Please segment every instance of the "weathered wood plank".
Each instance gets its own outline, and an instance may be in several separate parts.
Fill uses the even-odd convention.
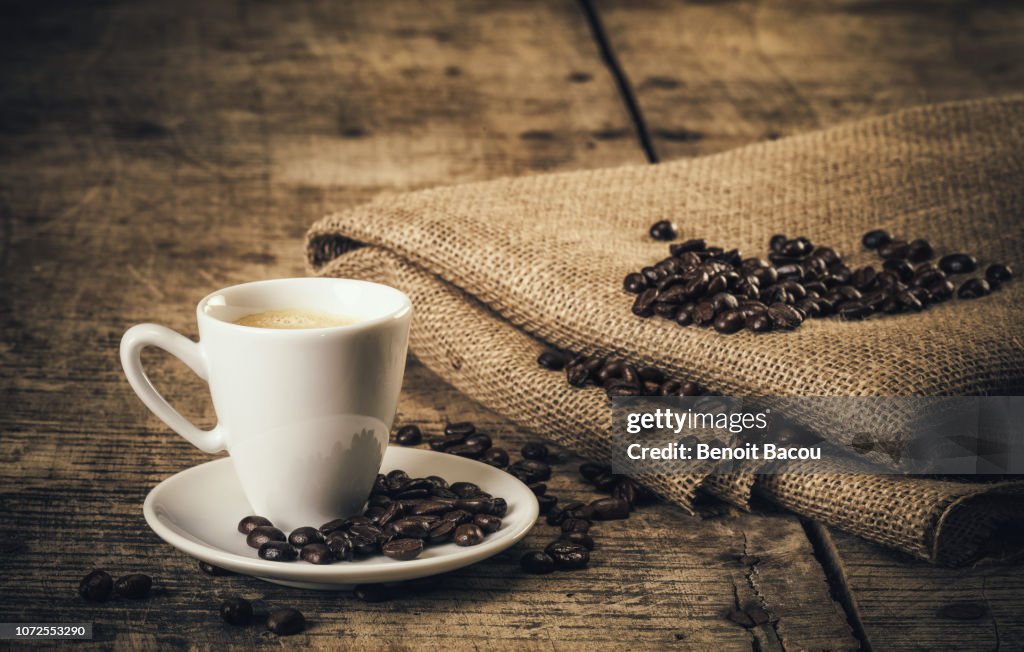
[[[642,162],[630,124],[574,3],[351,3],[131,3],[39,9],[26,4],[0,44],[0,214],[0,311],[3,408],[0,412],[0,524],[7,536],[0,559],[0,607],[6,620],[87,620],[97,622],[97,639],[123,647],[182,645],[246,647],[274,641],[255,628],[239,632],[220,623],[215,612],[218,597],[237,594],[300,607],[313,623],[308,633],[292,641],[318,648],[351,647],[471,648],[490,638],[502,647],[693,648],[749,649],[751,645],[841,649],[855,646],[797,521],[786,515],[725,515],[702,521],[666,505],[645,508],[633,521],[603,525],[591,570],[536,579],[519,573],[516,561],[526,546],[542,546],[552,534],[544,524],[516,549],[449,577],[435,593],[384,605],[273,586],[248,578],[207,578],[147,530],[140,507],[148,488],[175,472],[206,459],[145,411],[122,378],[116,354],[120,334],[132,323],[153,319],[195,337],[192,306],[207,290],[235,282],[302,273],[301,235],[320,214],[364,200],[378,192],[519,173]],[[436,433],[447,417],[475,419],[514,449],[528,437],[451,390],[423,368],[411,363],[399,417]],[[73,593],[78,578],[93,567],[154,573],[166,592],[143,603],[87,604]],[[147,358],[154,381],[182,411],[206,426],[214,419],[204,386],[174,361],[155,353]],[[722,617],[738,601],[761,601],[778,623],[748,632]],[[551,490],[566,498],[589,496],[569,471],[553,480]]]

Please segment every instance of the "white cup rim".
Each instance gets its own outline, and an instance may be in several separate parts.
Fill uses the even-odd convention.
[[[247,333],[257,333],[271,337],[298,337],[314,335],[352,333],[363,331],[393,320],[405,318],[412,312],[412,300],[403,292],[391,286],[359,279],[320,277],[285,277],[241,283],[225,287],[209,293],[197,303],[196,312],[198,321],[209,320],[221,327],[240,329]],[[238,324],[215,316],[206,310],[211,300],[224,294],[248,289],[256,289],[285,284],[309,284],[358,286],[389,295],[399,300],[395,308],[377,316],[358,320],[351,324],[310,328],[284,329],[263,328]]]

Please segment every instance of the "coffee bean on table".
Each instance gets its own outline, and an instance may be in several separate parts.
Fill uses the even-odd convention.
[[[465,445],[472,446],[478,446],[485,450],[491,448],[493,444],[490,436],[479,432],[467,437],[465,441]]]
[[[133,599],[141,599],[147,596],[152,586],[152,580],[148,575],[142,574],[131,574],[120,577],[115,583],[114,586],[116,593],[122,597]]]
[[[323,534],[316,528],[306,526],[298,528],[292,531],[288,538],[288,542],[297,548],[301,548],[306,545],[312,543],[321,543],[325,540]]]
[[[385,556],[402,561],[407,561],[417,558],[425,546],[421,538],[399,538],[386,543],[382,547],[382,551]]]
[[[939,268],[948,274],[957,274],[974,272],[977,266],[977,261],[973,256],[963,253],[954,253],[941,258],[939,262]]]
[[[543,552],[535,551],[525,553],[521,558],[520,563],[522,568],[525,572],[533,574],[549,574],[555,570],[555,561],[551,556]]]
[[[292,608],[279,608],[269,613],[267,617],[266,626],[268,630],[275,634],[282,636],[294,635],[300,632],[305,628],[306,622],[302,613],[296,609]]]
[[[272,526],[271,521],[261,516],[251,515],[241,519],[237,528],[240,533],[248,535],[251,531],[257,527],[264,526]]]
[[[111,576],[103,570],[93,570],[82,578],[79,585],[79,593],[82,598],[90,601],[101,602],[107,600],[112,593],[114,584]]]
[[[547,463],[536,460],[524,459],[514,463],[509,467],[508,472],[514,475],[527,484],[549,480],[551,476],[551,467]]]
[[[611,467],[606,465],[590,462],[585,462],[579,466],[580,475],[587,481],[591,481],[599,475],[611,472]]]
[[[419,427],[413,424],[401,427],[396,433],[395,440],[398,445],[405,446],[413,446],[422,443],[422,434]]]
[[[985,279],[977,278],[971,278],[964,282],[957,291],[957,296],[962,299],[970,299],[982,297],[991,293],[991,288],[989,284]]]
[[[545,553],[550,556],[553,560],[557,569],[562,570],[567,570],[580,569],[586,567],[589,562],[590,556],[590,552],[585,546],[567,541],[554,541],[545,548]]]
[[[535,496],[541,496],[545,494],[547,490],[547,485],[542,482],[536,482],[528,485],[528,487]]]
[[[931,259],[934,255],[934,251],[928,241],[923,239],[915,239],[909,243],[908,248],[907,259],[913,262],[922,262]]]
[[[630,511],[630,503],[620,498],[611,497],[613,498],[604,498],[593,501],[589,506],[595,519],[603,521],[623,519],[628,518]]]
[[[549,454],[549,450],[545,444],[541,442],[529,442],[522,447],[521,452],[522,456],[527,459],[542,461],[546,460]]]
[[[635,294],[638,294],[644,291],[649,286],[647,280],[641,273],[630,273],[624,278],[623,285],[623,289],[627,292]],[[540,365],[553,370],[553,368],[541,363]]]
[[[227,623],[234,626],[246,626],[250,624],[253,618],[254,612],[252,603],[244,598],[232,598],[222,601],[220,607],[220,614],[223,620]]]
[[[584,518],[579,518],[571,516],[561,521],[560,526],[563,532],[574,532],[585,533],[589,531],[592,525],[590,521]]]
[[[653,315],[655,302],[658,296],[658,291],[654,288],[648,288],[639,294],[633,304],[632,309],[633,314],[640,317],[649,317]]]
[[[668,241],[676,239],[677,234],[675,226],[669,220],[662,220],[653,224],[649,229],[649,234],[653,239],[661,241]]]
[[[561,540],[581,545],[592,551],[595,546],[595,542],[592,536],[588,533],[574,532],[568,532],[561,535]]]
[[[246,541],[249,546],[257,549],[269,541],[286,541],[286,537],[282,531],[270,525],[262,525],[253,529],[248,533]]]
[[[324,565],[332,563],[336,560],[333,552],[329,546],[323,543],[310,543],[303,547],[300,554],[302,560],[315,565]]]
[[[997,287],[1002,283],[1009,281],[1013,275],[1012,269],[1009,265],[1001,264],[993,264],[988,266],[985,272],[985,278],[993,288]]]
[[[502,522],[501,518],[493,515],[485,514],[478,514],[473,518],[473,523],[479,527],[484,533],[492,533],[497,531],[500,529]]]
[[[293,546],[286,542],[276,541],[267,541],[259,547],[258,554],[260,558],[268,561],[285,562],[293,561],[297,558],[298,554]]]
[[[227,576],[234,575],[233,572],[211,564],[199,559],[198,564],[199,569],[204,573],[211,576]]]
[[[456,422],[450,423],[445,427],[444,433],[448,436],[456,436],[467,437],[476,432],[476,426],[471,422]]]
[[[735,310],[731,310],[718,315],[715,319],[713,325],[716,331],[723,334],[732,334],[737,332],[743,328],[745,324],[745,318],[742,312]]]
[[[472,522],[457,526],[454,536],[454,542],[459,546],[473,546],[482,542],[484,538],[484,534],[480,527]]]
[[[557,497],[550,495],[542,495],[537,498],[540,510],[540,514],[548,514],[552,508],[554,508],[558,501]]]

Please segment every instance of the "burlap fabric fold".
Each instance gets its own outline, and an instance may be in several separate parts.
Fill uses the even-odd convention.
[[[1024,319],[1024,283],[1015,280],[991,296],[973,301],[951,301],[915,315],[874,317],[861,322],[815,319],[793,332],[732,335],[631,315],[632,297],[621,290],[624,275],[666,256],[666,246],[647,237],[647,226],[659,219],[673,219],[684,235],[761,256],[772,233],[803,235],[839,250],[856,265],[872,260],[859,246],[862,232],[881,226],[907,238],[928,237],[940,254],[965,249],[987,262],[1024,263],[1024,97],[931,106],[706,157],[663,164],[506,179],[388,196],[318,221],[308,233],[308,261],[313,274],[367,278],[400,287],[410,295],[416,308],[411,345],[418,358],[457,388],[488,407],[596,460],[610,457],[610,410],[602,390],[569,388],[563,376],[539,369],[534,359],[545,343],[576,352],[612,354],[661,367],[722,394],[799,396],[1016,395],[1024,388],[1024,351],[1019,332]],[[809,474],[794,466],[791,473],[760,476],[656,475],[640,478],[663,496],[688,508],[699,489],[742,505],[753,492],[800,513],[937,563],[952,564],[970,559],[997,522],[1024,518],[1020,483],[981,484],[867,475],[856,469],[837,469],[835,474]]]

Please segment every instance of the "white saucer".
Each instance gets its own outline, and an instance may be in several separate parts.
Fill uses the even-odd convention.
[[[452,543],[426,548],[418,559],[410,561],[396,561],[382,556],[328,565],[313,565],[303,561],[273,562],[260,559],[236,528],[238,521],[253,512],[242,492],[229,458],[218,459],[180,472],[157,485],[147,496],[143,510],[146,521],[159,537],[186,554],[222,568],[282,585],[319,590],[340,590],[356,584],[392,582],[413,579],[450,571],[489,558],[520,541],[535,523],[539,512],[538,502],[529,488],[510,474],[482,463],[452,455],[418,449],[389,447],[385,453],[381,472],[402,468],[413,477],[439,475],[450,482],[463,481],[473,482],[489,493],[507,499],[508,511],[499,530],[487,536],[482,543],[471,547],[459,547]]]

